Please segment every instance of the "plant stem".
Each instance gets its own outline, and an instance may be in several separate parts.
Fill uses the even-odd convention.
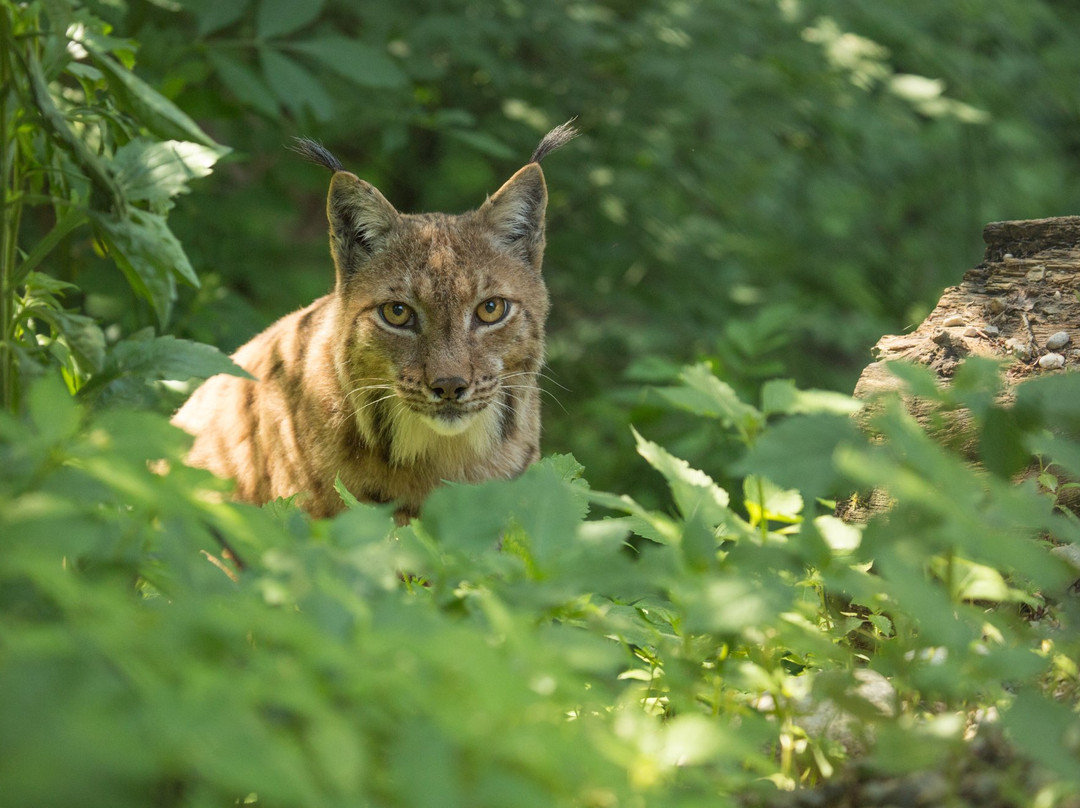
[[[14,353],[15,331],[15,267],[21,204],[18,198],[19,185],[14,113],[10,106],[11,99],[15,97],[14,74],[11,68],[13,40],[12,7],[0,7],[0,210],[3,214],[0,229],[0,392],[3,408],[10,412],[17,413],[19,396],[16,358]]]

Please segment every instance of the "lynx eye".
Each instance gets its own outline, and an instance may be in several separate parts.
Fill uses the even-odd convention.
[[[415,321],[415,313],[412,308],[405,304],[400,302],[390,302],[382,304],[379,310],[381,316],[388,325],[397,328],[406,328],[412,326]]]
[[[489,325],[497,323],[505,318],[510,308],[508,301],[502,298],[495,297],[482,302],[475,310],[476,316],[481,323]]]

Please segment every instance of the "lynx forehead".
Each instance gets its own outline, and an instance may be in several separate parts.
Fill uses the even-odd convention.
[[[331,515],[343,507],[336,481],[362,501],[395,502],[402,517],[416,515],[425,496],[442,481],[472,481],[517,475],[539,456],[540,410],[538,378],[544,355],[544,327],[549,305],[541,270],[545,239],[546,184],[538,161],[577,134],[567,123],[546,135],[528,163],[475,211],[459,215],[399,213],[376,188],[348,171],[327,150],[312,141],[298,140],[296,151],[333,171],[327,205],[335,284],[331,293],[274,324],[238,350],[234,357],[256,380],[219,376],[207,381],[174,416],[174,422],[196,436],[188,462],[236,479],[236,498],[257,503],[302,492],[304,506],[315,516]]]

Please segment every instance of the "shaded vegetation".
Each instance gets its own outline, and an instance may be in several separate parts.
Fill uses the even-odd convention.
[[[10,805],[692,806],[766,802],[849,777],[849,763],[889,777],[938,767],[938,804],[973,801],[966,767],[939,768],[993,742],[997,805],[1075,806],[1080,783],[1080,638],[1072,562],[1080,524],[1057,500],[1071,483],[1038,471],[1020,485],[999,462],[985,473],[929,439],[896,399],[866,417],[881,440],[868,440],[850,416],[860,405],[844,396],[875,337],[919,319],[943,285],[976,260],[983,220],[1076,212],[1078,13],[1067,3],[851,5],[836,2],[458,3],[217,2],[86,4],[53,0],[0,7],[0,316],[4,406],[0,421],[0,793]],[[223,354],[276,317],[322,293],[332,281],[325,245],[324,178],[281,148],[293,134],[316,136],[405,211],[472,207],[527,156],[539,132],[575,113],[587,135],[544,165],[552,193],[547,274],[556,304],[552,327],[549,441],[554,453],[516,481],[441,488],[411,527],[395,528],[388,510],[358,505],[333,521],[310,521],[289,501],[256,508],[227,502],[228,484],[180,462],[189,439],[166,423],[178,382],[236,370]],[[895,369],[913,391],[944,409],[969,408],[983,449],[1080,474],[1080,376],[1066,373],[1023,383],[1013,411],[996,404],[1000,367],[970,360],[947,392],[915,369]],[[859,527],[833,518],[830,496],[877,487],[894,495],[892,511]]]

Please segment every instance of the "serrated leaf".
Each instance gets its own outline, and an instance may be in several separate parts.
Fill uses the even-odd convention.
[[[248,105],[265,116],[272,118],[277,117],[280,106],[278,101],[264,80],[253,70],[242,62],[219,52],[210,51],[208,57],[222,83],[239,101]]]
[[[735,427],[744,442],[751,443],[764,424],[764,417],[756,408],[741,401],[733,389],[714,375],[707,365],[699,364],[684,369],[680,375],[682,386],[657,388],[658,392],[673,405],[696,414],[718,419],[726,425]]]
[[[176,292],[175,276],[179,276],[194,286],[199,286],[198,280],[179,242],[168,227],[163,216],[139,210],[131,209],[126,217],[94,211],[90,212],[112,253],[113,259],[124,273],[133,289],[141,296],[150,301],[161,322],[167,321]]]
[[[322,10],[325,0],[260,0],[256,21],[257,37],[264,39],[281,36],[300,29],[315,20]]]
[[[319,39],[290,43],[288,47],[318,61],[338,74],[360,86],[378,89],[398,89],[408,85],[408,77],[393,59],[383,51],[357,40],[340,36],[326,36]]]
[[[688,519],[697,514],[712,527],[732,521],[733,515],[728,508],[729,497],[726,491],[720,487],[705,473],[693,468],[685,461],[676,457],[657,444],[643,438],[636,430],[632,430],[637,444],[638,453],[667,480],[677,506],[684,517]]]
[[[339,476],[335,476],[334,488],[339,495],[346,508],[351,509],[360,506],[360,502],[347,488]]]
[[[131,111],[138,122],[152,132],[162,138],[196,142],[211,148],[220,148],[188,115],[97,46],[93,37],[88,35],[81,40],[105,74],[110,90],[117,95],[123,107]]]
[[[150,380],[185,380],[193,378],[204,379],[222,373],[247,378],[254,378],[214,346],[165,335],[148,339],[129,339],[118,343],[109,351],[109,372],[115,376],[126,375],[139,377]]]
[[[152,203],[161,203],[178,194],[188,192],[187,184],[190,180],[210,175],[213,165],[229,150],[222,147],[211,147],[196,143],[172,140],[160,142],[137,138],[117,150],[112,162],[114,177],[129,201],[148,201]]]
[[[102,330],[93,318],[76,313],[62,310],[53,310],[48,318],[61,334],[71,351],[85,371],[96,373],[103,367],[105,356],[105,339]]]
[[[319,82],[314,78],[310,72],[293,60],[274,49],[265,48],[260,51],[260,61],[266,81],[280,102],[296,115],[302,114],[305,109],[309,110],[316,119],[327,120],[333,117],[335,104]]]

